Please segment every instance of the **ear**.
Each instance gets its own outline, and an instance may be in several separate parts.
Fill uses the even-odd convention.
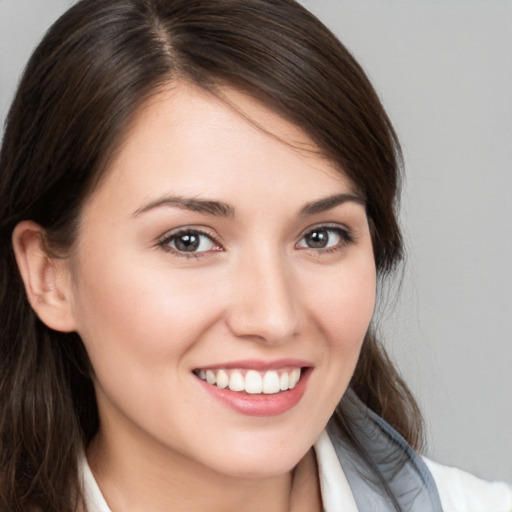
[[[53,257],[48,254],[44,244],[44,228],[31,221],[21,221],[13,231],[12,241],[17,263],[26,291],[29,302],[41,321],[54,330],[65,332],[70,332],[76,330],[71,299],[72,299],[71,276],[67,260]]]

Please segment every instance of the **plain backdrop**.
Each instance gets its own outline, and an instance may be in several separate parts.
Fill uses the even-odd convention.
[[[463,468],[485,478],[512,481],[512,55],[512,0],[301,0],[332,29],[363,66],[375,86],[397,130],[403,146],[407,176],[402,201],[402,220],[408,251],[401,292],[393,308],[387,308],[383,326],[389,349],[421,404],[428,425],[428,455],[441,462]],[[20,73],[32,49],[48,27],[72,2],[67,0],[0,0],[0,119],[2,123]]]

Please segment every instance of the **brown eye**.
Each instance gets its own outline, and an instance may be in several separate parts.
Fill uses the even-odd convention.
[[[173,241],[176,249],[181,251],[188,252],[195,252],[200,245],[200,237],[194,233],[189,234],[184,234],[177,237]]]
[[[340,227],[320,227],[309,230],[297,244],[298,248],[316,249],[320,250],[334,248],[341,246],[351,241],[351,236],[347,230]]]
[[[329,231],[325,230],[319,230],[321,229],[312,231],[305,236],[304,240],[306,244],[309,248],[324,248],[328,246],[331,238]]]
[[[214,249],[216,246],[215,242],[207,235],[203,233],[195,231],[181,231],[174,234],[164,240],[163,245],[167,246],[176,251],[186,253],[196,253],[209,251]]]

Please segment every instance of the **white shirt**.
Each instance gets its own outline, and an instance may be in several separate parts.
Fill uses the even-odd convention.
[[[482,480],[461,470],[440,465],[425,458],[426,463],[436,483],[444,512],[512,512],[512,488],[504,483],[495,483]],[[351,490],[328,434],[324,431],[314,446],[319,470],[319,478],[324,512],[365,512],[358,510]],[[87,507],[87,512],[111,512],[100,490],[84,457],[82,471],[84,490]]]

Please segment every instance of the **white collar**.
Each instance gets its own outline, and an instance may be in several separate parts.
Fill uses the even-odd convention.
[[[324,512],[359,512],[346,477],[341,466],[332,443],[326,431],[323,431],[314,446],[318,465],[320,486]],[[87,508],[87,512],[111,512],[96,482],[84,455],[82,459],[82,472],[83,486]]]
[[[88,464],[85,454],[81,458],[81,473],[83,489],[86,507],[86,512],[111,512],[102,494],[96,481]]]
[[[325,429],[318,439],[314,446],[317,460],[322,500],[324,512],[359,512],[347,479],[337,456],[333,445]]]

